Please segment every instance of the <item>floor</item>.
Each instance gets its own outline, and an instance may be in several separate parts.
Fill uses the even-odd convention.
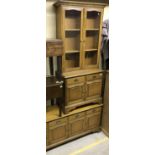
[[[94,133],[83,137],[73,141],[65,144],[53,149],[48,151],[46,154],[47,155],[108,155],[109,153],[109,141],[108,137],[103,134],[103,132],[97,132],[99,133]]]

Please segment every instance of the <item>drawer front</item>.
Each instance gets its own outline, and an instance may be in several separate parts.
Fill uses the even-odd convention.
[[[53,127],[57,125],[60,125],[64,123],[67,123],[67,118],[61,118],[63,119],[54,120],[56,121],[49,122],[49,127]]]
[[[46,48],[49,49],[59,49],[63,47],[62,43],[55,43],[50,42],[46,43]]]
[[[87,75],[87,81],[90,81],[98,79],[102,79],[103,74],[101,73],[97,73],[99,74],[95,74]]]
[[[95,108],[87,111],[86,114],[89,115],[93,115],[97,113],[100,113],[101,111],[101,107],[97,107],[99,108]]]
[[[85,117],[85,112],[80,112],[82,113],[78,113],[71,116],[69,116],[69,121],[74,121],[82,118]]]
[[[47,51],[46,55],[49,56],[58,56],[62,55],[62,53],[63,49],[60,47],[56,48],[47,48],[47,50],[45,51]]]
[[[72,79],[67,79],[67,85],[76,84],[85,82],[85,77],[83,75],[82,77],[70,78]]]

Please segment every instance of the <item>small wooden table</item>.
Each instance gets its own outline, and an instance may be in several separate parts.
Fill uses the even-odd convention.
[[[63,89],[63,81],[58,81],[56,77],[54,76],[50,76],[52,77],[46,77],[46,101],[49,100],[56,98],[59,99],[56,101],[58,101],[57,103],[59,107],[59,116],[61,116],[62,112],[62,105]]]

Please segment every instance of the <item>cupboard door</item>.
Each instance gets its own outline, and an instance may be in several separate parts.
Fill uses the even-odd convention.
[[[84,28],[83,32],[84,36],[83,54],[84,64],[83,68],[94,68],[98,67],[99,63],[99,59],[100,45],[100,38],[101,40],[100,32],[101,34],[102,17],[103,11],[100,9],[90,8],[86,8],[84,12]]]
[[[92,115],[88,115],[87,118],[87,130],[89,130],[99,128],[100,122],[100,113]]]
[[[63,58],[64,62],[63,62],[65,72],[66,71],[70,71],[77,70],[81,68],[81,54],[82,46],[81,42],[82,38],[82,31],[83,19],[82,21],[83,15],[83,8],[81,7],[64,7],[63,10],[64,14],[63,15],[63,24],[64,48],[64,54]]]
[[[66,105],[70,105],[76,103],[76,102],[80,102],[84,100],[84,92],[83,94],[84,88],[84,83],[80,83],[82,84],[72,85],[68,85],[66,89]]]
[[[69,135],[72,136],[82,133],[85,131],[85,116],[81,116],[78,114],[72,116],[68,119],[70,119],[69,124]],[[75,119],[73,119],[74,116]]]
[[[88,80],[86,85],[87,89],[87,92],[86,99],[92,99],[97,97],[101,97],[102,85],[102,81],[100,78],[99,80],[89,81]]]
[[[68,129],[67,131],[68,127],[67,123],[62,123],[61,125],[61,123],[58,125],[51,126],[53,125],[49,126],[51,125],[49,125],[48,142],[49,145],[60,141],[65,139],[68,138]]]

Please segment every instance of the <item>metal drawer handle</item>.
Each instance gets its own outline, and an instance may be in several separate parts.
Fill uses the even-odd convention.
[[[63,84],[63,81],[56,81],[57,84]]]
[[[96,76],[93,76],[93,78],[96,78]]]

